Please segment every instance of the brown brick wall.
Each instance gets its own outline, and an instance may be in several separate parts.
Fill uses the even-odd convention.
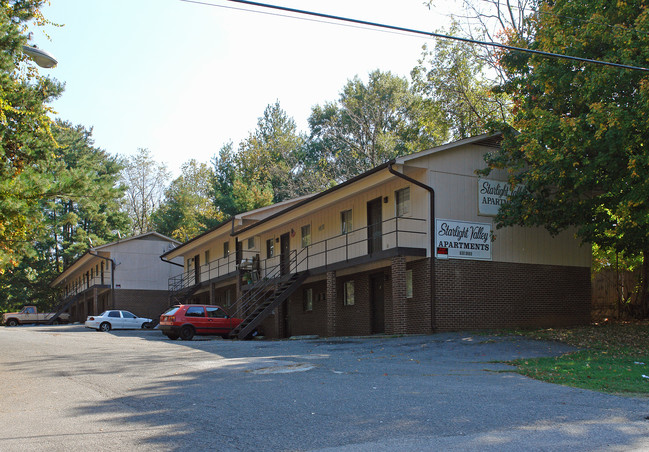
[[[397,256],[392,259],[391,272],[391,299],[388,297],[392,304],[392,328],[385,332],[395,334],[406,334],[407,317],[406,298],[406,259],[402,256]]]
[[[310,284],[304,284],[289,298],[288,307],[288,331],[285,333],[290,336],[303,335],[314,335],[327,336],[327,326],[326,281],[320,281]],[[310,311],[305,311],[303,301],[304,291],[311,288],[313,297],[313,309]]]
[[[380,275],[384,278],[384,305],[385,333],[396,334],[394,327],[396,317],[401,324],[400,334],[427,334],[431,332],[430,271],[430,260],[424,259],[408,263],[402,258],[397,260],[403,290],[405,290],[405,270],[413,270],[413,297],[406,299],[404,294],[400,307],[395,308],[392,290],[394,277],[391,267],[339,277],[334,272],[330,272],[327,279],[313,283],[305,284],[290,297],[287,303],[276,310],[276,314],[269,317],[262,324],[264,334],[269,337],[284,337],[300,335],[339,336],[351,336],[368,335],[372,334],[370,290],[371,276]],[[344,286],[347,281],[354,281],[354,305],[348,306],[344,304]],[[313,289],[313,310],[305,312],[303,305],[303,292],[309,288]],[[285,323],[284,312],[287,312],[288,319]]]
[[[407,298],[405,302],[406,312],[406,334],[429,334],[433,332],[431,321],[432,316],[431,295],[431,259],[423,259],[408,263],[406,268],[413,271],[413,298]]]
[[[401,258],[395,258],[390,267],[352,275],[336,276],[335,272],[329,272],[328,279],[304,285],[271,316],[262,323],[263,333],[270,338],[312,334],[325,336],[353,336],[371,334],[370,280],[373,275],[384,274],[385,333],[390,334],[430,334],[433,330],[433,320],[438,331],[497,328],[568,325],[588,323],[590,311],[590,272],[589,268],[534,265],[462,260],[439,260],[435,262],[436,315],[433,319],[431,275],[432,259],[421,259],[407,263]],[[413,275],[413,297],[395,301],[396,285],[401,285],[405,291],[405,275],[409,269]],[[355,304],[351,306],[344,305],[344,283],[354,280]],[[303,306],[303,290],[307,288],[313,288],[313,310],[305,312]]]
[[[158,318],[168,307],[168,292],[163,290],[156,291],[154,290],[139,290],[115,289],[115,309],[131,311],[134,314],[141,317],[146,317],[154,319]]]
[[[438,260],[435,265],[436,323],[437,331],[471,329],[575,325],[587,323],[590,317],[590,268],[460,260]]]

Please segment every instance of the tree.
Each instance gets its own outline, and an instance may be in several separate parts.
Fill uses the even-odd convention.
[[[493,83],[484,76],[484,64],[476,47],[468,44],[445,40],[438,40],[432,52],[425,46],[418,65],[411,73],[414,88],[423,98],[425,109],[428,113],[425,118],[445,126],[441,129],[450,131],[453,141],[485,133],[488,129],[488,124],[494,121],[507,122],[509,115],[508,107],[509,101],[503,93],[492,92]],[[459,29],[454,26],[447,34],[456,35]]]
[[[574,227],[581,240],[621,253],[629,259],[639,255],[643,259],[639,315],[646,317],[649,312],[649,154],[646,149],[649,138],[649,76],[644,72],[549,58],[517,52],[505,52],[500,60],[506,74],[503,90],[515,99],[513,129],[505,129],[502,151],[491,154],[487,160],[490,169],[508,169],[511,184],[524,186],[526,190],[514,196],[501,210],[497,218],[498,226],[519,225],[543,225],[553,234]],[[530,16],[529,23],[532,31],[529,46],[534,49],[593,59],[643,66],[649,61],[649,12],[642,1],[632,0],[613,7],[606,1],[575,1],[559,0],[551,3],[541,2],[539,11]],[[526,44],[517,34],[510,34],[508,43],[519,46]]]
[[[241,212],[255,209],[298,196],[319,191],[326,185],[326,180],[311,166],[305,151],[305,138],[298,133],[294,120],[287,115],[278,102],[267,106],[262,117],[258,118],[257,127],[239,145],[238,152],[234,152],[232,143],[225,144],[212,161],[214,169],[213,197],[216,207],[228,217]]]
[[[17,265],[24,256],[35,253],[32,243],[40,221],[39,201],[69,189],[60,181],[55,180],[52,174],[47,172],[47,163],[55,154],[56,145],[50,130],[51,121],[48,115],[52,110],[47,104],[62,93],[62,85],[39,75],[34,65],[23,56],[22,47],[30,38],[27,24],[36,17],[38,25],[46,21],[39,11],[45,0],[0,0],[0,274]]]
[[[258,118],[257,127],[239,146],[239,150],[236,156],[238,178],[247,185],[256,185],[260,191],[265,191],[269,185],[273,192],[273,202],[279,202],[302,194],[300,186],[296,181],[296,173],[298,166],[298,155],[304,143],[304,138],[297,133],[297,128],[294,120],[287,115],[278,102],[267,106],[262,117]]]
[[[194,158],[182,165],[181,175],[172,182],[165,192],[165,199],[153,215],[153,223],[156,230],[161,233],[182,241],[185,241],[211,228],[224,218],[223,213],[219,212],[212,201],[212,186],[214,175],[212,170],[206,163],[199,163]]]
[[[75,189],[40,204],[44,215],[44,234],[37,239],[40,246],[46,246],[54,260],[54,267],[58,273],[87,251],[89,246],[96,246],[114,240],[117,236],[117,231],[125,232],[129,229],[128,216],[119,209],[126,188],[120,182],[120,173],[124,166],[119,158],[110,155],[101,149],[94,147],[92,137],[92,131],[80,125],[74,126],[68,122],[57,120],[52,130],[58,145],[58,155],[51,170],[58,180],[71,181],[68,185]]]
[[[58,120],[51,127],[53,136],[58,144],[56,156],[42,163],[44,173],[51,174],[60,186],[66,187],[65,191],[37,201],[38,225],[32,236],[32,252],[23,256],[19,264],[0,275],[0,308],[12,309],[26,303],[37,303],[43,310],[56,303],[57,292],[50,290],[49,282],[93,245],[99,245],[115,239],[117,230],[126,231],[129,219],[119,209],[124,187],[118,185],[121,167],[118,159],[93,146],[90,130]]]
[[[408,81],[389,72],[376,71],[369,73],[369,79],[366,84],[357,76],[347,82],[340,95],[338,102],[330,102],[313,107],[309,122],[311,132],[309,152],[309,160],[318,164],[327,174],[329,179],[338,182],[348,179],[383,163],[397,156],[419,151],[441,142],[446,133],[428,130],[415,120],[422,99],[409,89]]]
[[[132,224],[132,234],[136,235],[149,232],[153,229],[153,225],[151,216],[163,199],[166,183],[171,175],[164,164],[156,162],[148,149],[139,148],[137,154],[129,158],[122,173],[122,179],[126,187],[126,196],[125,207]]]

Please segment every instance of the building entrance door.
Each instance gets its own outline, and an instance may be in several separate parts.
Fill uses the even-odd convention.
[[[367,223],[368,245],[368,255],[382,250],[382,211],[381,198],[379,197],[367,203]]]
[[[194,284],[196,284],[200,283],[200,254],[199,256],[198,254],[194,256]]]
[[[290,233],[285,233],[280,236],[280,269],[281,275],[285,275],[290,273]]]

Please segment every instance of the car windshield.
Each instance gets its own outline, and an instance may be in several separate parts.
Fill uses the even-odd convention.
[[[97,316],[99,317],[104,317],[106,315],[106,311],[102,312],[102,313]]]
[[[174,314],[178,311],[179,307],[180,306],[174,306],[162,314],[163,315],[172,315]]]

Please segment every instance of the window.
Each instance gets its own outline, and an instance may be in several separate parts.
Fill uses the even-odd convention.
[[[209,263],[210,261],[210,250],[206,250],[204,253],[204,259],[205,264]]]
[[[227,289],[225,293],[225,306],[228,307],[231,305],[231,289]]]
[[[274,240],[273,238],[266,240],[266,244],[267,258],[271,258],[275,256],[274,249]]]
[[[313,292],[312,288],[307,288],[309,289],[304,289],[303,294],[303,309],[305,312],[312,311],[313,309]]]
[[[134,319],[138,318],[133,314],[127,311],[122,311],[122,314],[123,318]]]
[[[311,226],[310,224],[301,227],[301,238],[302,248],[304,248],[310,245],[311,245]]]
[[[118,311],[110,311],[109,310],[108,317],[115,318],[120,318],[120,312]]]
[[[255,241],[254,237],[250,237],[249,239],[248,237],[248,249],[254,249],[255,247]]]
[[[229,255],[229,242],[224,242],[223,247],[223,256],[226,257]]]
[[[411,214],[410,213],[410,192],[409,187],[402,189],[395,192],[396,204],[396,216],[399,217]]]
[[[207,317],[214,318],[228,318],[227,314],[223,310],[216,306],[210,306],[206,307]]]
[[[352,210],[350,209],[351,210],[346,210],[341,212],[341,234],[347,234],[351,232],[352,228]]]
[[[354,281],[352,280],[353,281],[348,281],[344,283],[344,305],[349,306],[351,306],[355,304],[354,295]]]
[[[185,314],[186,317],[204,317],[204,309],[203,307],[195,306],[191,306],[193,307],[188,307],[188,308]]]
[[[406,298],[413,298],[413,275],[412,270],[407,270],[406,273]]]

